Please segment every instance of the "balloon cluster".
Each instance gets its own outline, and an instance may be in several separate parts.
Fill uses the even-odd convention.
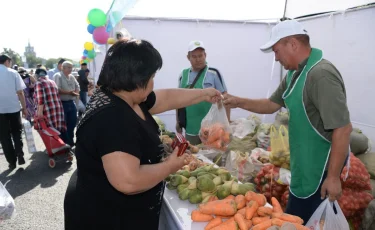
[[[80,64],[84,63],[88,63],[97,56],[96,55],[94,47],[94,43],[98,45],[110,44],[114,44],[116,40],[113,38],[111,38],[109,32],[106,31],[107,16],[102,10],[95,8],[89,11],[87,18],[87,22],[88,24],[87,29],[88,33],[92,34],[93,40],[93,42],[86,42],[85,41],[83,54],[80,61]]]

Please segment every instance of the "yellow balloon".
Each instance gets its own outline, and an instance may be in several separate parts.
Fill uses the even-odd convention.
[[[90,23],[89,18],[87,16],[86,20],[89,25]]]
[[[107,43],[108,44],[113,44],[117,41],[113,38],[108,38]]]
[[[90,51],[94,48],[94,44],[91,42],[87,42],[84,44],[84,48],[88,51]]]
[[[83,60],[79,60],[81,61],[78,63],[82,64],[83,62]]]

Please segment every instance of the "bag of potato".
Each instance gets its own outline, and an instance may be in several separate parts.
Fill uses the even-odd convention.
[[[275,126],[271,126],[270,130],[271,144],[271,153],[269,157],[270,159],[270,163],[283,168],[290,169],[290,156],[289,141],[288,130],[284,127],[286,126],[281,125],[277,130]]]
[[[365,166],[367,170],[370,175],[371,179],[375,179],[375,152],[370,152],[368,153],[356,155],[357,158],[361,160],[361,161]]]
[[[249,152],[253,150],[253,149],[257,147],[256,140],[257,139],[254,133],[251,133],[249,134],[243,138],[233,137],[227,149],[235,151],[236,150],[244,152]]]

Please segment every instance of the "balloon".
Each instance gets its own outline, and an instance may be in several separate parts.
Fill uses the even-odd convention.
[[[87,26],[87,31],[91,34],[92,34],[96,27],[90,24]]]
[[[82,64],[83,62],[83,60],[80,60],[79,63]]]
[[[96,56],[95,50],[92,50],[88,52],[88,56],[90,59],[94,59]]]
[[[94,46],[92,42],[86,42],[84,45],[85,50],[90,51],[94,48]]]
[[[86,21],[89,25],[90,23],[89,18],[87,16]]]
[[[86,56],[87,56],[88,50],[85,49],[83,52],[83,55]]]
[[[107,32],[105,27],[103,25],[102,27],[98,27],[94,30],[93,35],[94,40],[99,44],[106,44],[109,37],[109,33]]]
[[[88,61],[87,60],[83,60],[83,63],[88,63]]]
[[[106,21],[107,20],[106,15],[102,10],[95,8],[89,11],[88,18],[90,22],[93,26],[98,27],[105,25]]]
[[[87,58],[86,56],[82,56],[81,59],[83,59],[83,60]]]
[[[112,38],[108,38],[107,43],[108,44],[114,44],[116,41],[116,39]]]
[[[88,60],[86,61],[90,62],[94,59],[87,58],[84,60]]]

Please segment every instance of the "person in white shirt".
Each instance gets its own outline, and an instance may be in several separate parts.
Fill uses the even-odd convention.
[[[58,63],[56,68],[49,70],[47,74],[49,78],[49,79],[54,81],[55,79],[54,75],[61,72],[62,68],[62,65],[65,61],[65,59],[60,59]]]
[[[18,72],[10,68],[11,64],[11,59],[8,55],[4,54],[0,56],[0,141],[7,161],[8,161],[10,170],[16,168],[17,158],[19,166],[25,164],[23,149],[22,135],[22,123],[20,113],[22,109],[23,117],[27,116],[27,111],[23,89],[27,88]]]

